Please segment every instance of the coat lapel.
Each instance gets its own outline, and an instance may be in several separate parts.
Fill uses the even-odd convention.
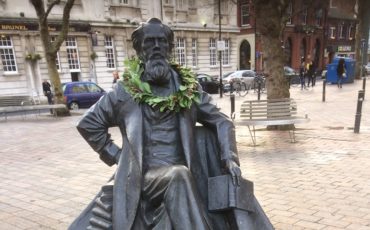
[[[194,145],[194,139],[192,138],[195,134],[192,128],[191,128],[194,124],[193,125],[193,120],[191,114],[191,110],[186,110],[180,113],[179,112],[179,117],[180,133],[183,149],[188,168],[191,169],[191,165],[192,159],[191,159],[193,151],[195,150]]]
[[[136,104],[133,105],[135,106],[131,106],[127,108],[131,110],[127,113],[126,114],[125,119],[126,133],[128,141],[130,145],[131,150],[135,156],[137,162],[140,167],[140,172],[142,168],[143,143],[143,126],[142,113],[141,106]]]

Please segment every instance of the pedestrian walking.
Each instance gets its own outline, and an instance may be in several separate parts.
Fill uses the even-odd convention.
[[[301,90],[306,89],[305,80],[305,66],[304,62],[302,62],[299,70],[299,74],[301,87]]]
[[[317,63],[313,62],[311,68],[312,66],[312,79],[311,77],[312,83],[312,87],[314,87],[316,82],[316,64]]]
[[[312,87],[313,85],[313,81],[314,69],[313,62],[311,61],[309,61],[306,66],[307,72],[307,87],[310,87],[310,83]]]
[[[337,82],[338,88],[342,88],[343,79],[346,77],[346,71],[345,62],[344,58],[340,58],[342,59],[339,59],[337,69]]]
[[[119,75],[118,71],[114,71],[113,74],[113,78],[112,87],[113,89],[119,79]]]
[[[46,96],[48,101],[48,104],[53,104],[53,95],[51,91],[51,84],[45,79],[44,79],[42,84],[44,96]]]

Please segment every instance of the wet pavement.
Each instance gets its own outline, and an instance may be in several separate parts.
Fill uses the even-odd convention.
[[[352,84],[346,84],[340,89],[335,85],[327,85],[326,101],[322,102],[322,82],[318,81],[315,87],[302,90],[297,86],[291,86],[291,97],[297,101],[298,113],[307,114],[311,121],[308,123],[296,125],[296,143],[291,143],[287,131],[267,131],[262,127],[257,127],[257,146],[253,146],[247,127],[240,126],[236,127],[239,156],[244,177],[254,182],[256,196],[276,229],[370,229],[370,112],[369,95],[365,95],[365,99],[363,103],[360,133],[356,134],[353,130],[356,111],[358,90],[362,89],[362,81],[356,81]],[[100,188],[114,172],[115,167],[105,166],[78,133],[74,127],[84,110],[72,113],[72,117],[54,118],[47,114],[19,116],[11,116],[6,122],[0,116],[0,230],[19,229],[65,229],[91,200]],[[213,95],[216,102],[226,114],[230,114],[230,98],[226,96]],[[243,100],[257,99],[257,94],[251,91],[246,97],[236,97],[236,111]],[[111,129],[113,138],[119,143],[121,139],[118,130]],[[262,100],[267,95],[261,94]],[[370,90],[370,82],[366,88]]]

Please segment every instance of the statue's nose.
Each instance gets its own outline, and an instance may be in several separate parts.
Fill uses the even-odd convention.
[[[157,39],[155,39],[155,44],[154,42],[155,47],[159,47],[159,40]]]

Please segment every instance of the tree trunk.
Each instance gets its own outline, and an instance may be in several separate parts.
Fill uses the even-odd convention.
[[[264,71],[267,76],[266,80],[267,98],[270,99],[289,98],[290,96],[288,83],[284,76],[284,52],[282,46],[283,32],[285,28],[286,18],[286,12],[289,2],[288,0],[256,0],[254,1],[257,20],[257,28],[261,35],[264,55],[266,64],[265,63],[266,68]]]
[[[57,69],[55,61],[56,61],[57,53],[62,43],[65,39],[68,33],[69,23],[70,11],[74,4],[74,0],[67,0],[64,7],[63,14],[63,19],[62,28],[56,40],[52,44],[50,37],[47,18],[53,7],[61,3],[61,1],[59,0],[48,1],[47,8],[45,10],[45,5],[43,0],[30,0],[31,4],[33,5],[37,15],[39,23],[39,28],[41,40],[44,48],[44,51],[47,63],[49,76],[55,92],[54,99],[54,103],[65,104],[64,99],[60,78]],[[58,116],[66,116],[70,114],[68,109],[58,109],[56,111]]]
[[[273,99],[290,98],[289,83],[284,75],[284,61],[285,59],[282,45],[283,33],[286,23],[286,11],[290,0],[254,0],[257,20],[257,28],[261,35],[263,49],[265,60],[265,65],[266,69],[264,70],[266,78],[267,99]],[[266,128],[269,130],[285,130],[294,128],[294,125],[278,125],[280,126],[271,125]]]
[[[264,44],[270,44],[268,45],[264,45],[264,50],[265,56],[269,58],[266,61],[266,67],[265,71],[269,74],[266,79],[267,99],[271,99],[288,98],[290,97],[289,87],[289,83],[284,75],[284,55],[281,42],[279,37],[275,37],[266,35],[261,38],[263,43]]]

